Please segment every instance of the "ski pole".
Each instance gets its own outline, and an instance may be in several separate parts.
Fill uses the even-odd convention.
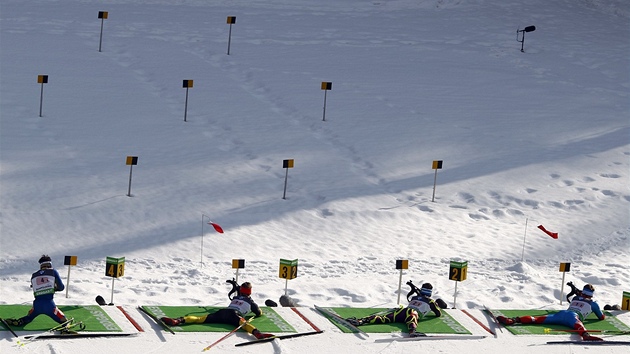
[[[202,351],[207,351],[225,339],[229,337],[244,326],[245,325],[252,322],[254,318],[255,317],[253,317],[246,321],[245,321],[237,327],[219,339],[203,349]]]

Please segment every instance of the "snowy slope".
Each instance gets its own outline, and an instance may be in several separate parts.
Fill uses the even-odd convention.
[[[116,282],[114,301],[133,310],[137,304],[225,304],[232,258],[247,260],[238,277],[253,282],[258,302],[284,294],[285,280],[278,278],[278,259],[299,259],[299,276],[288,283],[288,293],[302,305],[378,307],[396,304],[398,277],[393,261],[403,258],[410,261],[403,280],[434,283],[436,295],[452,304],[455,284],[447,278],[450,259],[469,261],[468,279],[458,285],[457,306],[478,313],[483,304],[496,308],[561,308],[559,262],[573,263],[566,280],[594,284],[601,304],[619,304],[623,291],[630,291],[630,104],[630,10],[623,0],[502,1],[496,0],[418,0],[170,1],[4,0],[0,6],[0,304],[30,303],[29,278],[41,253],[50,254],[63,275],[64,255],[77,255],[80,263],[72,271],[69,298],[57,295],[57,304],[90,304],[97,293],[109,297],[112,281],[103,275],[105,256],[126,257],[125,276]],[[211,334],[165,337],[151,331],[133,339],[70,341],[31,345],[36,352],[75,352],[102,345],[103,352],[198,350],[220,336]],[[276,352],[401,352],[408,344],[384,345],[343,336],[309,309],[307,314],[328,330],[325,334],[265,347]],[[425,344],[421,347],[448,352],[498,350],[508,345],[520,354],[548,338],[522,338],[500,333],[499,337],[471,342]],[[537,30],[526,34],[523,54],[515,31],[534,24]],[[184,122],[185,92],[181,80],[194,80]],[[220,346],[224,351],[248,351],[231,345],[247,337],[242,334]],[[128,197],[130,167],[125,165],[126,156],[138,156]],[[103,23],[102,52],[98,52],[100,28],[99,11],[109,11]],[[334,83],[326,95],[325,122],[321,82]],[[235,16],[229,54],[227,16]],[[46,75],[41,118],[39,75]],[[16,350],[8,336],[0,344],[2,352]],[[536,228],[539,224],[560,235],[556,241]],[[206,222],[220,223],[226,233],[218,235]],[[284,158],[296,161],[289,173],[281,167]],[[444,160],[436,178],[432,161]],[[566,348],[543,348],[548,353],[564,353]],[[282,198],[287,175],[286,199]]]

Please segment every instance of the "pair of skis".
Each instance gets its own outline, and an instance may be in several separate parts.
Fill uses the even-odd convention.
[[[306,336],[314,335],[323,333],[324,331],[320,329],[303,315],[295,306],[284,306],[287,307],[291,307],[294,312],[314,329],[314,331],[297,333],[285,335],[278,335],[271,337],[262,339],[258,339],[253,341],[244,342],[236,344],[235,346],[243,346],[262,343],[270,342],[276,339],[282,340]],[[289,305],[296,305],[291,301],[287,303],[287,298],[284,294],[280,299],[281,303]]]
[[[483,339],[487,336],[475,335],[414,335],[416,336],[402,337],[398,337],[400,336],[388,338],[376,339],[375,342],[387,342],[398,341],[402,342],[411,341],[434,340],[460,340]]]
[[[75,319],[71,318],[51,328],[44,332],[34,335],[25,336],[21,339],[11,327],[4,319],[0,319],[0,321],[6,328],[10,330],[13,335],[18,338],[17,345],[23,346],[37,339],[41,339],[48,338],[51,336],[57,336],[62,334],[55,334],[56,331],[68,331],[75,327],[79,327],[83,330],[84,326],[82,322],[73,323]],[[68,332],[62,335],[70,335],[78,332]]]
[[[315,305],[314,304],[315,309],[319,312],[326,317],[331,319],[349,330],[354,333],[360,334],[369,337],[369,334],[368,334],[359,328],[340,316],[328,309]]]
[[[306,336],[314,335],[323,333],[325,331],[311,331],[309,332],[303,332],[285,335],[277,335],[272,337],[239,343],[235,344],[237,347],[250,345],[263,343],[270,342],[276,339],[282,340]]]
[[[567,341],[549,341],[545,344],[554,345],[566,344],[581,345],[589,346],[592,345],[604,345],[602,346],[611,345],[611,346],[618,345],[630,345],[630,341],[610,341],[606,340],[598,341],[592,341],[574,340],[571,340]]]

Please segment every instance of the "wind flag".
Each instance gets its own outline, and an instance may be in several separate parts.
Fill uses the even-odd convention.
[[[208,222],[209,225],[213,226],[214,229],[219,233],[224,233],[223,229],[217,224],[212,222]],[[557,236],[556,237],[557,239]]]
[[[551,237],[555,239],[558,239],[558,233],[551,232],[546,229],[545,228],[543,225],[539,225],[538,228],[547,234]]]

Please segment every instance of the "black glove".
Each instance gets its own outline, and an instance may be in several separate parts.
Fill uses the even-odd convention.
[[[436,304],[442,309],[444,309],[448,308],[448,306],[445,301],[440,298],[439,298],[435,300]]]
[[[265,301],[265,305],[269,307],[278,307],[278,304],[274,301],[270,299],[268,299]]]

